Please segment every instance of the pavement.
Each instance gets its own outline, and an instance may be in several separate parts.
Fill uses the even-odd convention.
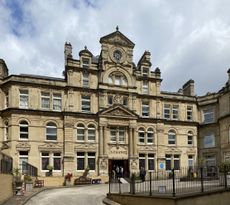
[[[57,187],[59,188],[51,187],[35,188],[31,191],[26,193],[22,196],[14,196],[1,205],[61,205],[65,204],[72,205],[82,205],[82,204],[86,205],[88,204],[101,205],[105,204],[110,205],[118,205],[118,204],[106,198],[106,194],[108,193],[108,184],[101,184],[97,185],[87,185],[83,186],[63,187]]]
[[[47,189],[51,189],[47,187],[43,187],[41,188],[35,188],[31,191],[28,191],[23,194],[25,195],[17,195],[12,197],[2,204],[0,205],[22,205],[32,197],[41,192]]]

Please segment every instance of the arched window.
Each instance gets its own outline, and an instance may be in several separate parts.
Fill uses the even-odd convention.
[[[145,143],[145,132],[143,128],[140,128],[138,131],[139,143]]]
[[[20,131],[20,139],[28,139],[28,122],[24,120],[20,121],[19,125]]]
[[[147,143],[150,144],[154,143],[154,132],[152,128],[149,128],[147,131]]]
[[[111,84],[117,85],[120,86],[127,86],[128,82],[127,84],[127,80],[125,76],[123,76],[125,75],[119,72],[114,72],[110,74],[108,78],[108,83]]]
[[[88,128],[88,141],[95,141],[96,137],[96,130],[94,125],[89,125]]]
[[[176,135],[175,131],[171,130],[168,132],[168,144],[171,145],[175,145],[176,143]]]
[[[46,140],[57,140],[57,127],[55,123],[51,122],[49,122],[48,124],[47,122],[46,129]]]
[[[189,146],[193,145],[193,134],[190,130],[187,135],[188,139],[187,143],[188,141],[188,145],[191,145]]]
[[[77,127],[77,141],[84,141],[85,129],[84,125],[82,124],[78,124]]]

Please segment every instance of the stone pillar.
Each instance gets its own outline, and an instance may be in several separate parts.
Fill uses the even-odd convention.
[[[133,128],[129,128],[129,143],[128,141],[129,147],[129,156],[133,156]]]
[[[101,126],[99,126],[99,156],[102,156],[104,151],[103,150],[103,127]]]
[[[137,132],[133,127],[133,155],[136,156],[137,156]]]
[[[107,155],[107,148],[106,150],[107,145],[107,141],[106,128],[107,127],[103,126],[103,155]]]

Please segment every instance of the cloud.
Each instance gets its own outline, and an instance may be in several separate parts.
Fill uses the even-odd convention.
[[[11,74],[28,73],[60,77],[64,68],[64,43],[67,41],[73,45],[74,58],[78,58],[78,53],[86,44],[95,56],[100,53],[99,38],[114,31],[118,24],[121,31],[136,44],[134,51],[134,60],[136,64],[145,50],[149,50],[152,54],[153,70],[156,66],[161,68],[163,80],[162,85],[162,90],[177,91],[185,82],[191,78],[195,81],[196,90],[199,95],[204,94],[209,91],[218,91],[225,83],[227,79],[226,72],[230,64],[230,25],[229,10],[230,2],[226,0],[219,1],[215,0],[206,1],[202,0],[187,1],[179,0],[172,1],[168,0],[139,1],[117,0],[112,1],[102,0],[72,0],[64,1],[60,0],[40,1],[32,1],[24,0],[20,1],[12,0],[3,0],[0,4],[0,58],[5,59]]]

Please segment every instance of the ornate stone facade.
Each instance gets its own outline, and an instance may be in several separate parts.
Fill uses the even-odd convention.
[[[54,175],[60,176],[68,172],[79,175],[89,166],[91,176],[106,175],[119,165],[124,167],[126,175],[139,171],[141,165],[148,171],[165,170],[177,166],[177,168],[195,165],[200,162],[213,163],[230,160],[230,102],[229,81],[220,92],[200,97],[194,96],[194,81],[190,80],[178,92],[174,93],[161,91],[161,73],[159,68],[153,69],[149,51],[145,51],[143,55],[136,65],[133,61],[133,55],[134,43],[125,36],[118,30],[116,31],[100,39],[101,51],[99,56],[95,56],[86,48],[79,52],[79,59],[74,59],[72,55],[72,47],[70,43],[65,43],[65,61],[64,78],[54,78],[31,75],[8,75],[8,70],[4,61],[0,60],[0,146],[3,152],[13,157],[14,161],[14,167],[20,167],[20,163],[24,160],[38,168],[39,175],[45,175],[47,163],[54,166]]]

